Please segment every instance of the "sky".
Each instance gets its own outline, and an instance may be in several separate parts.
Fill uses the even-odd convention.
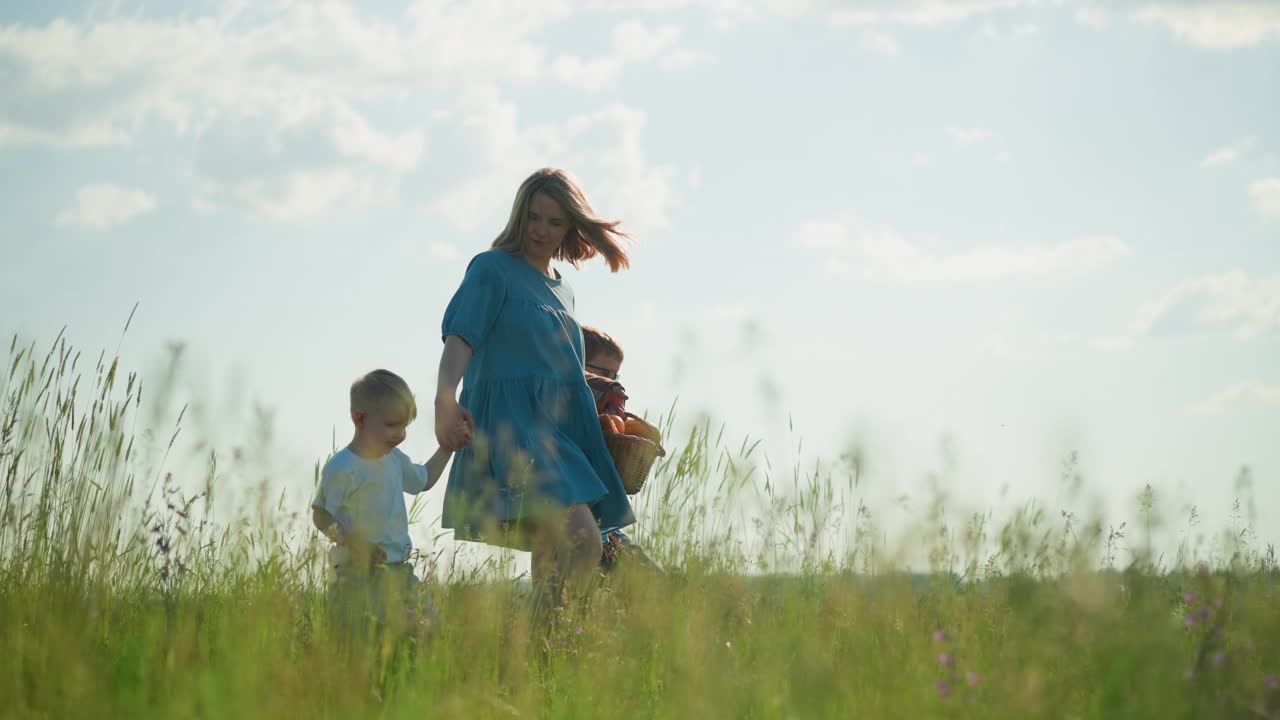
[[[1,331],[47,344],[61,330],[88,355],[104,348],[155,379],[173,342],[184,345],[180,391],[197,404],[183,430],[219,445],[270,445],[270,484],[304,509],[315,463],[349,435],[345,391],[354,377],[377,366],[402,373],[423,399],[434,391],[441,315],[469,260],[493,241],[522,179],[542,165],[570,169],[600,214],[621,219],[634,238],[631,270],[613,275],[600,263],[560,268],[576,289],[579,320],[614,334],[628,351],[622,377],[636,410],[725,423],[727,438],[761,438],[774,468],[834,462],[853,446],[866,453],[868,492],[883,500],[924,492],[930,475],[944,477],[957,501],[978,510],[1059,497],[1061,458],[1075,450],[1090,494],[1115,519],[1132,518],[1133,497],[1151,483],[1176,528],[1195,504],[1205,533],[1226,526],[1240,468],[1251,468],[1261,538],[1280,541],[1280,3],[1223,1],[881,0],[548,0],[536,3],[429,0],[81,3],[54,1],[0,6],[0,155]],[[434,448],[429,416],[411,426],[406,451],[423,458]],[[437,534],[428,519],[413,531],[421,543]]]

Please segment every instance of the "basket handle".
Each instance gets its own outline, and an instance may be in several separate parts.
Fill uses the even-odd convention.
[[[625,412],[623,417],[638,420],[647,426],[657,430],[656,426],[655,426],[642,418],[630,412]],[[653,443],[657,448],[658,457],[666,457],[666,452],[662,445],[657,443]]]

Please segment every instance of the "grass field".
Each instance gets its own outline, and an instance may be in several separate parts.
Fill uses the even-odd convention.
[[[857,459],[837,473],[791,471],[772,478],[751,445],[730,446],[705,424],[677,442],[641,497],[640,539],[671,572],[666,578],[622,571],[602,580],[583,603],[562,611],[548,632],[529,622],[525,587],[492,567],[441,569],[438,555],[421,558],[443,621],[427,639],[418,634],[351,641],[328,621],[319,543],[291,509],[247,501],[241,514],[221,518],[212,509],[220,455],[210,452],[209,482],[183,482],[164,473],[173,431],[147,427],[140,378],[119,371],[116,359],[84,357],[62,339],[49,352],[13,343],[5,367],[0,452],[0,717],[629,718],[1126,718],[1280,717],[1280,579],[1272,547],[1252,547],[1248,527],[1226,529],[1230,542],[1185,548],[1170,560],[1124,539],[1151,518],[1118,527],[1064,513],[1030,510],[993,525],[976,516],[960,524],[936,507],[922,513],[916,548],[886,547],[872,511],[857,501]],[[737,496],[751,496],[745,521],[723,510]],[[739,544],[744,522],[752,523],[756,544]],[[837,529],[831,507],[851,508]],[[904,570],[907,556],[923,558],[927,566]]]

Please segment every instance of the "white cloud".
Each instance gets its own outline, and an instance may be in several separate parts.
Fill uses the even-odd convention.
[[[1280,329],[1280,274],[1255,280],[1241,269],[1229,272],[1205,276],[1182,284],[1158,299],[1144,304],[1137,311],[1136,326],[1139,332],[1152,335],[1177,335],[1203,330],[1225,330],[1242,340],[1253,339]]]
[[[598,92],[613,87],[616,83],[623,64],[617,56],[607,56],[586,60],[574,55],[561,55],[550,65],[553,76],[562,83],[587,92]]]
[[[5,67],[6,97],[0,104],[0,145],[39,144],[65,148],[132,143],[144,126],[150,134],[163,128],[195,148],[192,206],[202,210],[231,209],[281,221],[307,220],[334,210],[395,203],[404,178],[421,166],[427,147],[426,127],[440,124],[439,108],[470,88],[494,83],[521,84],[546,71],[545,51],[536,36],[571,10],[569,0],[510,5],[492,2],[456,3],[427,0],[406,1],[398,16],[382,19],[341,0],[310,2],[226,3],[211,14],[152,18],[98,13],[83,21],[55,20],[44,25],[0,25],[0,67]],[[629,52],[646,53],[643,37],[622,35]],[[378,108],[389,128],[370,121],[370,108]]]
[[[687,185],[692,190],[696,190],[700,188],[702,184],[702,170],[700,164],[695,164],[689,171],[687,177]]]
[[[947,135],[954,141],[961,145],[970,145],[982,142],[995,136],[992,131],[984,128],[966,128],[950,127],[946,129]]]
[[[474,231],[491,224],[495,216],[505,217],[517,184],[535,168],[551,165],[570,169],[582,183],[597,212],[624,220],[624,230],[643,233],[664,228],[668,224],[667,212],[679,202],[675,189],[681,176],[673,166],[651,164],[645,154],[642,140],[647,119],[644,112],[616,103],[600,111],[574,116],[559,124],[520,126],[515,106],[493,88],[477,88],[465,96],[460,112],[471,139],[479,150],[480,166],[476,171],[452,182],[431,206],[461,230]]]
[[[972,18],[1031,4],[1031,0],[864,0],[854,3],[845,2],[815,3],[824,6],[835,6],[827,12],[829,21],[838,26],[884,24],[932,26],[956,23]]]
[[[384,179],[342,168],[288,171],[261,176],[252,176],[224,181],[201,179],[192,207],[203,212],[225,209],[241,210],[272,221],[292,223],[309,221],[335,211],[374,206],[391,206],[398,198],[398,189]]]
[[[386,132],[373,128],[364,117],[343,103],[302,104],[272,124],[265,124],[258,118],[231,115],[215,118],[195,133],[195,208],[206,211],[221,209],[244,212],[279,222],[301,222],[315,219],[335,211],[392,206],[397,201],[402,178],[418,166],[424,154],[425,134],[422,130]]]
[[[498,79],[515,83],[539,75],[545,51],[531,38],[570,9],[566,2],[553,0],[528,4],[413,2],[393,21],[368,17],[340,0],[305,3],[275,3],[246,10],[247,3],[230,3],[216,14],[158,19],[101,15],[80,23],[59,19],[42,26],[14,25],[0,27],[0,58],[13,68],[6,78],[7,102],[0,104],[0,126],[8,142],[76,144],[125,141],[145,122],[161,122],[182,136],[215,119],[226,116],[259,118],[269,125],[283,124],[293,113],[317,106],[347,105],[403,97],[407,88],[454,89]]]
[[[1216,0],[1212,2],[1154,3],[1140,8],[1133,14],[1137,20],[1150,24],[1160,24],[1169,28],[1179,39],[1204,48],[1225,49],[1255,46],[1280,36],[1280,4],[1270,0],[1254,2],[1237,2],[1229,0]]]
[[[638,21],[630,20],[616,25],[612,33],[612,51],[609,55],[588,59],[569,54],[559,56],[551,64],[552,75],[559,81],[583,91],[598,92],[615,86],[626,64],[657,62],[663,69],[672,70],[685,68],[707,61],[710,57],[705,52],[676,46],[683,30],[677,25],[669,24],[653,27]]]
[[[1074,17],[1078,23],[1096,29],[1100,29],[1106,27],[1110,21],[1110,15],[1106,10],[1099,6],[1082,6],[1075,10]]]
[[[423,154],[425,142],[425,133],[419,129],[395,134],[383,133],[371,127],[363,117],[349,108],[341,105],[336,108],[336,121],[332,130],[332,138],[335,146],[346,157],[359,160],[394,171],[405,172],[416,168]]]
[[[105,183],[84,186],[76,192],[74,204],[59,213],[55,221],[57,225],[78,227],[83,229],[102,231],[123,223],[156,207],[155,197],[146,192],[113,184]]]
[[[681,27],[670,24],[650,28],[640,21],[631,20],[621,23],[614,28],[612,38],[614,50],[624,59],[636,61],[652,60],[662,53],[674,47],[681,34]]]
[[[1258,381],[1243,381],[1221,391],[1190,409],[1190,414],[1204,416],[1219,416],[1239,407],[1251,405],[1269,407],[1280,406],[1280,386],[1269,385]]]
[[[899,47],[894,37],[886,33],[880,32],[869,32],[863,32],[860,38],[860,44],[863,49],[878,54],[889,56],[897,55],[899,51]]]
[[[1252,182],[1247,190],[1256,210],[1266,216],[1276,217],[1280,218],[1280,177],[1270,177]]]
[[[1129,255],[1131,251],[1125,243],[1111,236],[1085,237],[1054,244],[992,245],[967,248],[947,253],[927,250],[907,240],[894,227],[864,223],[846,214],[843,218],[805,223],[793,231],[792,240],[797,246],[815,251],[823,256],[827,271],[839,273],[857,270],[868,279],[887,284],[917,287],[938,287],[980,283],[1020,277],[1041,277],[1085,272],[1098,269]]]
[[[1210,168],[1232,163],[1255,144],[1257,137],[1249,136],[1214,150],[1205,156],[1201,163],[1201,167]]]
[[[664,12],[700,8],[709,13],[711,26],[720,31],[729,31],[747,23],[775,18],[822,17],[835,26],[897,25],[936,26],[958,23],[977,17],[1017,8],[1034,6],[1042,0],[586,0],[586,7],[593,9]]]
[[[99,146],[121,145],[128,142],[128,135],[120,129],[107,126],[79,126],[62,133],[38,128],[26,127],[0,123],[0,147],[8,145],[45,145],[65,149],[74,149]]]

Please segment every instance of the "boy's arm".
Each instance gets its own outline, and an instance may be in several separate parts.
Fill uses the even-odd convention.
[[[346,547],[356,562],[366,561],[385,562],[386,556],[384,551],[357,533],[346,532],[338,521],[325,509],[314,505],[312,511],[313,522],[320,532],[337,545]]]
[[[333,515],[323,508],[318,506],[312,506],[312,515],[313,523],[320,532],[337,545],[344,545],[346,538],[341,526]]]
[[[436,451],[428,460],[425,464],[427,475],[427,481],[423,491],[429,490],[438,482],[443,473],[444,469],[447,464],[452,452],[443,447],[438,447]]]

